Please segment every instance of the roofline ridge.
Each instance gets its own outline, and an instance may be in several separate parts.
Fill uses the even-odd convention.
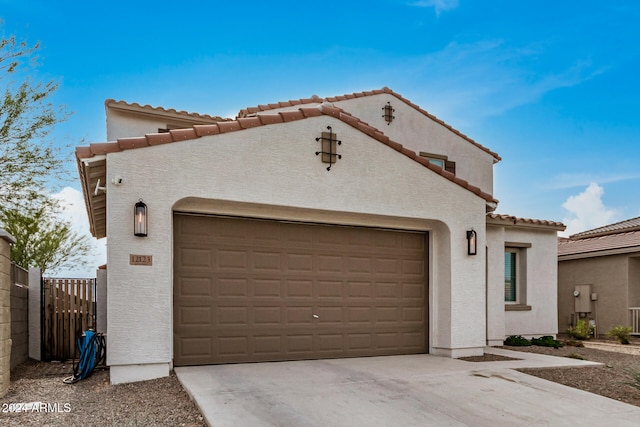
[[[167,108],[160,106],[153,106],[149,104],[142,104],[135,102],[129,102],[122,100],[117,100],[113,98],[109,98],[104,101],[105,108],[114,107],[116,108],[121,107],[131,107],[138,109],[151,110],[155,112],[161,112],[183,116],[187,116],[209,120],[226,121],[230,120],[230,118],[225,118],[221,116],[215,116],[182,110],[179,111],[172,108]]]
[[[426,159],[421,157],[415,152],[392,140],[381,131],[338,107],[326,105],[317,107],[318,114],[305,115],[304,110],[314,112],[315,108],[301,107],[296,111],[279,112],[273,115],[265,114],[270,119],[263,120],[258,117],[252,118],[237,118],[233,120],[203,125],[194,125],[189,128],[171,130],[164,133],[148,133],[143,136],[120,138],[113,142],[97,143],[90,144],[89,147],[76,147],[76,156],[78,161],[83,160],[78,156],[89,154],[84,159],[115,152],[181,141],[196,139],[206,136],[243,130],[254,127],[306,119],[313,116],[326,115],[335,118],[397,151],[452,182],[490,203],[498,203],[497,199],[473,185],[432,164]],[[245,119],[259,119],[257,120],[249,120],[251,124]]]
[[[296,100],[283,101],[270,104],[264,104],[254,107],[247,107],[239,111],[237,117],[240,117],[268,110],[307,103],[328,101],[330,99],[344,98],[347,99],[359,97],[370,96],[384,93],[392,95],[429,118],[435,121],[478,148],[494,157],[496,163],[503,160],[498,154],[485,147],[468,136],[424,109],[388,87],[385,86],[380,89],[376,89],[368,91],[354,92],[354,93],[321,98],[314,94],[311,98],[303,98]]]
[[[605,235],[611,235],[640,230],[640,225],[636,225],[630,226],[626,228],[622,228],[617,230],[597,231],[606,228],[611,227],[627,222],[640,219],[640,216],[605,225],[588,230],[582,231],[569,236],[569,239],[577,240],[594,237],[597,237]]]

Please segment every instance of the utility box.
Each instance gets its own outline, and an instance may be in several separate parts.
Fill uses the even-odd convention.
[[[577,313],[588,313],[592,312],[592,296],[591,285],[576,285],[574,289],[574,299],[575,307],[574,311]]]

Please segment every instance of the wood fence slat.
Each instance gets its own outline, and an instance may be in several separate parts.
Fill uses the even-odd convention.
[[[62,351],[61,343],[61,339],[63,335],[62,326],[62,322],[60,318],[62,310],[62,302],[60,290],[62,285],[61,281],[55,280],[55,291],[56,309],[54,313],[55,317],[56,333],[54,337],[55,345],[55,354],[60,355]]]
[[[93,293],[95,284],[95,280],[91,280],[93,281],[88,281],[88,296],[87,300],[88,310],[88,323],[91,328],[95,330],[96,326],[95,321],[95,314],[94,310]]]
[[[94,309],[93,300],[95,279],[67,279],[45,278],[43,282],[44,325],[43,340],[43,353],[45,360],[64,360],[76,357],[77,338],[86,330],[94,327]]]

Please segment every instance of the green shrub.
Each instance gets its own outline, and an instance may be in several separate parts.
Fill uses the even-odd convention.
[[[539,338],[532,338],[531,342],[533,345],[540,346],[558,348],[562,347],[563,345],[561,342],[555,339],[551,336],[543,336]]]
[[[567,334],[572,337],[576,339],[582,340],[586,340],[590,339],[593,331],[593,327],[585,320],[579,320],[575,327],[571,327],[567,330]]]
[[[514,335],[507,337],[504,341],[504,345],[511,346],[531,346],[532,344],[529,340],[525,338],[520,335]]]
[[[607,335],[618,340],[622,344],[630,344],[630,334],[632,331],[632,327],[618,325],[613,327],[608,331]]]

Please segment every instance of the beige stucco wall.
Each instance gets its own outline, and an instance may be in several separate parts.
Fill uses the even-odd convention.
[[[530,243],[531,247],[526,249],[527,264],[526,293],[526,304],[531,306],[531,311],[506,311],[505,316],[505,332],[506,336],[519,334],[528,337],[550,335],[555,336],[557,332],[557,230],[546,231],[514,228],[505,228],[505,242]]]
[[[456,176],[466,180],[479,187],[488,194],[493,194],[493,171],[494,157],[453,132],[392,95],[384,93],[346,100],[333,102],[333,105],[344,110],[383,132],[393,140],[418,153],[423,152],[448,156],[448,159],[456,162]],[[383,118],[383,108],[389,101],[395,110],[395,118],[389,125]],[[296,111],[300,106],[293,106],[269,110],[259,114],[273,114],[278,111]]]
[[[612,326],[629,324],[628,309],[631,306],[627,289],[630,271],[637,268],[637,264],[629,265],[629,255],[624,254],[563,261],[559,261],[558,276],[558,302],[559,322],[558,327],[561,332],[565,332],[570,325],[571,315],[574,311],[575,299],[573,292],[576,285],[592,285],[592,292],[598,294],[598,300],[592,303],[594,310],[591,316],[596,322],[598,329],[597,334],[605,334]]]
[[[505,329],[504,277],[504,251],[505,235],[504,226],[495,226],[487,225],[486,251],[487,255],[486,283],[487,293],[487,345],[502,345],[506,336]]]
[[[527,337],[550,335],[554,336],[558,333],[557,324],[557,231],[514,226],[504,226],[490,225],[487,232],[488,252],[487,282],[488,306],[488,330],[487,337],[489,345],[500,345],[504,338],[511,335],[521,335]],[[531,307],[530,310],[506,311],[504,299],[504,251],[509,242],[531,247],[521,249],[526,255],[526,299],[523,304]]]
[[[172,212],[175,205],[190,197],[212,200],[232,210],[218,213],[233,214],[246,202],[275,217],[279,215],[334,223],[387,226],[391,223],[430,231],[429,344],[431,352],[455,357],[481,353],[485,342],[485,314],[484,253],[471,257],[466,254],[466,229],[478,230],[479,241],[484,242],[485,201],[412,160],[332,117],[323,116],[282,124],[266,126],[188,141],[108,154],[107,200],[109,216],[107,221],[108,247],[108,359],[112,382],[122,382],[168,374],[172,355]],[[315,153],[319,144],[314,140],[330,124],[342,142],[339,151],[343,157],[328,171]],[[142,198],[149,208],[149,237],[136,239],[132,234],[133,205]],[[129,266],[129,254],[153,255],[153,266]],[[120,186],[109,183],[116,174],[124,178]]]
[[[175,125],[180,128],[189,128],[196,124],[202,124],[215,123],[214,119],[190,117],[181,117],[177,114],[156,112],[151,114],[138,111],[124,110],[120,110],[116,108],[106,108],[107,124],[107,141],[114,141],[120,138],[142,136],[149,133],[157,133],[159,129],[165,129],[169,124],[173,129]]]
[[[7,392],[10,384],[10,366],[12,342],[11,335],[11,314],[10,310],[11,292],[11,271],[10,244],[16,241],[12,237],[0,228],[0,397],[4,396]]]
[[[630,307],[640,307],[640,256],[633,256],[629,258],[628,283],[628,302]]]

